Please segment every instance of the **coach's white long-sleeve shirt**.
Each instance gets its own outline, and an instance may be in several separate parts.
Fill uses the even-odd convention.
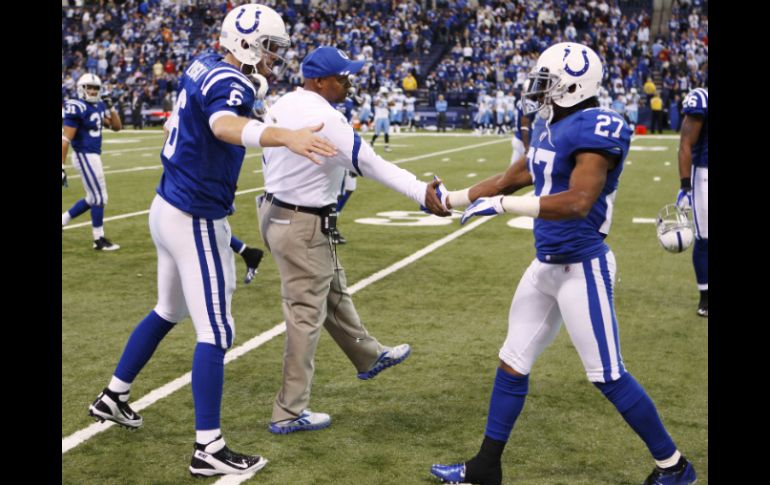
[[[318,157],[323,162],[320,166],[284,147],[263,148],[263,171],[266,190],[282,201],[292,204],[309,207],[322,207],[336,202],[346,170],[353,170],[359,175],[373,179],[390,188],[405,195],[419,204],[424,205],[427,184],[418,180],[415,175],[385,160],[374,152],[371,146],[358,135],[342,114],[317,93],[300,88],[281,97],[269,110],[266,122],[283,128],[296,129],[324,123],[323,129],[318,133],[330,141],[339,150],[335,157]]]

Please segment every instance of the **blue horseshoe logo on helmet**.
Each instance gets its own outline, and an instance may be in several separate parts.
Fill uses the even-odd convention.
[[[244,28],[240,23],[240,20],[246,11],[244,7],[237,16],[235,23],[236,29],[240,32],[244,34],[248,34],[254,32],[258,28],[261,14],[261,10],[256,10],[255,15],[254,25],[248,28]]]
[[[582,56],[585,63],[583,67],[579,71],[574,71],[569,67],[568,63],[565,62],[564,69],[567,73],[574,77],[578,77],[585,73],[589,69],[590,63],[588,57],[587,52],[584,48],[582,51]],[[565,48],[565,51],[563,59],[565,61],[568,56],[570,52],[570,48]]]

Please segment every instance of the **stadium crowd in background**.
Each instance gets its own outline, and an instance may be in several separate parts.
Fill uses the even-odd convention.
[[[450,107],[466,107],[477,113],[479,95],[494,96],[496,91],[518,98],[527,73],[540,52],[549,44],[564,41],[582,42],[594,49],[607,63],[604,86],[612,100],[646,109],[652,96],[631,96],[631,88],[642,94],[649,78],[662,100],[668,126],[678,129],[682,99],[691,89],[708,85],[708,27],[707,2],[699,0],[675,0],[669,18],[658,35],[652,35],[651,1],[575,0],[494,1],[488,0],[322,0],[298,0],[287,2],[267,1],[284,18],[293,40],[283,77],[272,83],[277,95],[301,84],[300,63],[310,49],[320,45],[335,45],[355,58],[369,61],[356,79],[359,92],[374,95],[384,85],[392,95],[397,87],[414,93],[419,108],[433,111],[438,94],[443,94]],[[76,79],[87,71],[102,78],[121,115],[152,107],[174,104],[179,76],[189,60],[207,49],[219,50],[217,33],[224,14],[244,1],[105,0],[62,8],[62,101],[74,95]]]

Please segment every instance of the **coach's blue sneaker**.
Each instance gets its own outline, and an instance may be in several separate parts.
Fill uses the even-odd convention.
[[[486,485],[501,485],[502,481],[502,471],[499,465],[492,467],[486,467],[483,471],[477,470],[469,472],[465,463],[458,463],[449,465],[434,464],[431,468],[431,473],[436,477],[442,480],[443,483],[461,484],[459,483]]]
[[[111,251],[118,250],[120,246],[111,242],[103,236],[93,241],[93,250],[107,251]]]
[[[681,456],[679,462],[675,465],[671,467],[663,469],[656,467],[642,485],[687,485],[695,483],[697,478],[694,468],[690,462],[683,456]]]
[[[358,373],[357,376],[359,379],[366,380],[373,378],[383,370],[389,367],[393,366],[402,362],[410,355],[411,351],[409,344],[403,344],[392,348],[387,348],[378,358],[369,370],[364,372]]]
[[[206,477],[231,474],[238,475],[257,472],[267,464],[268,460],[258,455],[245,455],[231,451],[225,444],[224,440],[221,435],[206,445],[196,442],[189,470],[194,477]]]
[[[328,414],[311,412],[309,409],[305,409],[298,418],[269,423],[269,432],[276,434],[287,434],[292,432],[318,430],[328,427],[331,423],[331,418]]]
[[[89,415],[102,422],[109,420],[127,428],[138,428],[142,426],[143,422],[143,418],[131,409],[128,402],[129,393],[116,393],[106,388],[97,396],[95,401],[89,406]]]
[[[464,463],[457,463],[448,465],[434,464],[431,468],[431,473],[438,478],[442,480],[443,483],[454,483],[452,484],[463,483],[465,480],[465,476],[466,468]]]

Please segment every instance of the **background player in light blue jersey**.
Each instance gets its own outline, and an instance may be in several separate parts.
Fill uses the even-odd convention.
[[[510,306],[508,335],[499,353],[500,360],[490,401],[485,436],[478,455],[466,462],[450,465],[433,465],[431,473],[444,481],[496,485],[502,482],[501,456],[528,393],[528,376],[538,356],[555,339],[563,321],[585,368],[586,376],[608,399],[647,446],[657,465],[644,484],[675,485],[694,483],[696,475],[691,463],[680,453],[660,420],[654,404],[643,388],[625,368],[619,346],[618,329],[614,307],[615,257],[604,241],[609,229],[618,181],[630,144],[631,130],[616,112],[599,108],[597,96],[604,70],[600,58],[589,47],[575,43],[558,43],[543,51],[530,75],[531,84],[526,96],[537,104],[532,108],[542,113],[535,123],[528,156],[514,163],[508,170],[462,191],[451,192],[445,197],[447,208],[469,205],[462,216],[462,224],[472,216],[493,215],[507,212],[534,217],[536,257],[522,277]],[[535,196],[504,196],[530,184],[535,186]]]
[[[111,105],[110,97],[101,98],[102,83],[97,75],[89,73],[81,75],[77,83],[78,99],[70,99],[65,102],[65,114],[62,138],[62,185],[68,185],[64,166],[70,143],[72,147],[72,162],[80,174],[86,193],[86,197],[77,201],[71,208],[62,214],[62,227],[78,216],[90,209],[92,222],[93,250],[115,251],[121,247],[105,237],[103,225],[104,209],[108,200],[106,184],[101,157],[102,128],[105,124],[117,133],[122,127],[121,120],[117,112]]]
[[[695,244],[693,250],[693,261],[697,285],[700,292],[700,297],[697,314],[708,318],[708,89],[698,88],[691,91],[683,102],[684,119],[682,123],[678,156],[681,186],[677,199],[677,205],[683,208],[692,208],[693,218],[695,225]]]
[[[268,89],[266,79],[290,42],[282,18],[273,10],[262,5],[248,4],[233,8],[222,23],[220,45],[229,52],[223,57],[215,53],[203,54],[193,60],[182,76],[177,102],[166,126],[168,133],[161,155],[164,170],[149,215],[150,232],[158,254],[158,303],[132,332],[111,381],[89,408],[89,414],[100,420],[110,420],[130,428],[140,427],[144,421],[128,404],[131,385],[167,333],[188,314],[192,319],[197,338],[192,367],[192,388],[195,411],[196,442],[189,470],[195,476],[254,473],[266,465],[267,460],[260,456],[235,453],[227,447],[221,434],[220,417],[224,377],[224,355],[233,344],[235,329],[230,307],[235,284],[234,253],[230,248],[231,232],[226,217],[232,212],[237,180],[247,147],[286,146],[296,153],[318,162],[315,154],[333,157],[337,150],[313,133],[323,126],[293,130],[265,126],[249,118],[258,91],[249,75],[258,81],[260,95]]]

